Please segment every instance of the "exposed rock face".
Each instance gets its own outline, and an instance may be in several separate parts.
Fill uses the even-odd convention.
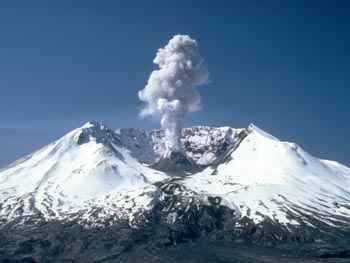
[[[235,129],[228,127],[218,127],[196,126],[194,127],[182,129],[182,136],[181,141],[184,151],[183,153],[187,159],[193,161],[194,164],[202,166],[208,166],[224,155],[228,149],[235,145],[244,133],[245,129]],[[120,129],[116,131],[122,141],[124,146],[128,148],[135,158],[144,163],[150,164],[154,164],[168,155],[165,146],[164,140],[165,138],[164,131],[160,130],[155,130],[148,132],[141,129]]]
[[[171,152],[162,158],[157,162],[151,166],[154,169],[159,170],[165,172],[170,175],[175,176],[184,176],[187,174],[186,173],[198,171],[201,167],[198,165],[193,161],[188,158],[187,158],[185,154],[181,152]]]

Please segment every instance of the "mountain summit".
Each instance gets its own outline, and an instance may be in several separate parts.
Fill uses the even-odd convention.
[[[152,221],[155,215],[171,225],[179,224],[196,226],[203,224],[210,229],[217,228],[216,223],[202,223],[201,219],[206,212],[210,220],[223,220],[232,227],[232,233],[248,233],[248,229],[261,229],[267,236],[273,225],[273,238],[278,239],[292,234],[317,230],[332,235],[347,232],[347,225],[350,221],[350,168],[333,161],[322,160],[312,156],[295,143],[283,142],[253,125],[243,129],[236,129],[228,127],[216,127],[198,126],[183,129],[181,137],[183,152],[166,154],[163,130],[146,131],[141,129],[119,129],[115,131],[98,122],[88,122],[80,128],[73,130],[61,138],[30,155],[18,160],[0,171],[0,220],[5,223],[14,222],[18,223],[59,220],[77,222],[82,225],[99,225],[123,220],[133,227],[140,227]],[[221,207],[220,210],[209,210],[205,212],[208,207]],[[212,211],[222,211],[218,215]]]

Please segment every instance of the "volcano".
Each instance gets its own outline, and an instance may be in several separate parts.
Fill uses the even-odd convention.
[[[113,130],[98,122],[89,122],[30,155],[16,161],[0,171],[0,211],[1,229],[12,229],[8,238],[20,247],[21,241],[13,241],[15,231],[49,231],[41,228],[50,225],[75,225],[85,229],[127,226],[152,236],[163,233],[159,239],[162,244],[172,245],[213,235],[227,237],[231,240],[243,240],[265,245],[279,245],[290,242],[342,242],[350,236],[350,168],[337,162],[319,159],[310,154],[297,144],[282,141],[253,125],[243,128],[197,126],[183,129],[181,134],[182,152],[168,152],[164,146],[164,134],[162,130],[123,129]],[[44,235],[38,237],[36,232],[29,232],[40,240],[44,239],[52,245],[53,241]],[[14,247],[4,247],[4,255],[13,255]],[[21,253],[18,258],[24,257]]]

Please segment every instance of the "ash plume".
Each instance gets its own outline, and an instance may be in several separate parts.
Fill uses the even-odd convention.
[[[165,131],[165,141],[168,152],[181,151],[182,149],[180,141],[181,130],[185,116],[189,113],[200,110],[201,106],[201,99],[197,90],[197,86],[204,84],[208,81],[208,72],[204,65],[203,60],[200,54],[197,42],[188,35],[175,35],[168,43],[165,47],[159,49],[153,62],[158,65],[159,69],[154,70],[149,77],[147,85],[143,89],[138,92],[138,96],[141,101],[145,102],[145,106],[140,113],[141,117],[150,116],[160,117],[160,122],[161,126]]]

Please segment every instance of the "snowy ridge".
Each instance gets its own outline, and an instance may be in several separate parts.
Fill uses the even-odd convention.
[[[196,170],[181,177],[174,177],[169,173],[152,168],[164,155],[164,132],[157,130],[148,132],[141,129],[121,129],[114,131],[97,122],[90,122],[79,128],[74,130],[53,143],[26,157],[17,161],[0,171],[0,220],[6,221],[38,215],[46,220],[57,219],[72,219],[97,224],[111,218],[128,220],[131,225],[136,225],[141,220],[147,220],[147,215],[168,195],[164,191],[172,185],[177,189],[176,194],[182,193],[186,200],[193,198],[206,200],[210,197],[220,197],[221,205],[236,211],[236,216],[249,218],[257,224],[268,218],[283,225],[297,225],[306,224],[311,227],[318,222],[334,227],[342,227],[350,221],[350,169],[336,162],[317,159],[295,144],[281,141],[252,124],[246,129],[235,129],[228,127],[215,128],[204,126],[200,126],[183,129],[181,141],[187,158],[196,165]]]
[[[345,222],[350,218],[350,207],[339,205],[350,202],[350,194],[349,190],[350,182],[350,169],[336,162],[320,160],[310,155],[294,143],[282,142],[252,125],[249,128],[249,134],[229,157],[229,161],[214,167],[209,167],[202,172],[193,175],[185,180],[185,185],[193,190],[211,195],[217,195],[239,207],[242,216],[246,216],[258,222],[268,217],[283,223],[299,224],[301,221],[308,222],[304,214],[317,217],[328,224],[335,224]],[[296,218],[291,219],[290,214],[295,214]],[[333,216],[337,214],[337,219]]]
[[[165,174],[159,171],[152,170],[142,165],[130,156],[129,151],[121,146],[119,140],[111,130],[93,121],[69,133],[65,136],[5,170],[0,175],[1,190],[0,195],[2,207],[1,215],[8,219],[13,217],[34,214],[38,212],[46,218],[61,217],[89,207],[97,200],[96,204],[105,202],[97,201],[117,194],[122,203],[126,201],[119,196],[129,195],[134,190],[142,195],[145,191],[139,189],[158,190],[152,184],[157,181],[167,178]],[[139,196],[135,195],[133,200],[137,205]],[[139,207],[144,205],[144,197],[139,197],[143,200]],[[119,206],[117,201],[113,206]]]

